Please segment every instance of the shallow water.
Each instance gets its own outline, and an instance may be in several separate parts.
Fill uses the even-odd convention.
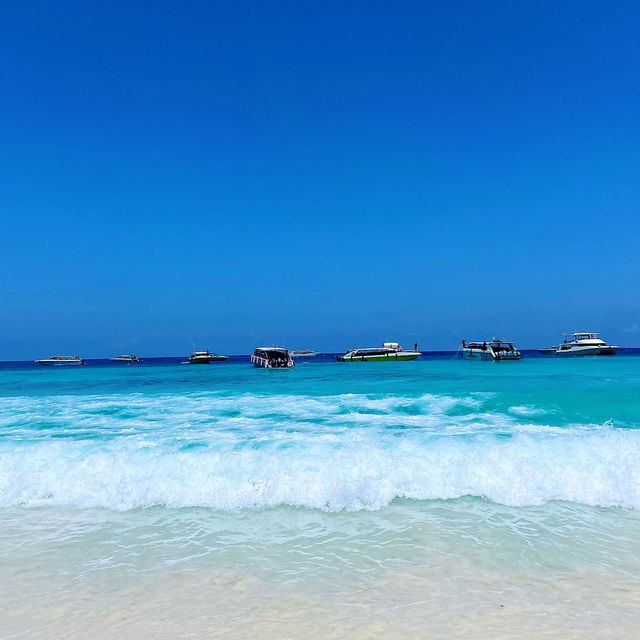
[[[432,358],[406,363],[335,363],[321,358],[285,371],[256,370],[243,359],[194,368],[169,361],[129,366],[101,364],[75,369],[50,369],[13,365],[0,369],[0,569],[1,625],[7,637],[138,637],[145,632],[160,637],[478,637],[640,637],[640,356],[566,360],[539,357],[499,364]]]

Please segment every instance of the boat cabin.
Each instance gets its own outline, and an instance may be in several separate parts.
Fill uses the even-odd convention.
[[[289,368],[294,366],[294,362],[288,349],[275,347],[254,348],[254,352],[251,357],[251,361],[256,367],[271,368]]]
[[[564,334],[564,339],[563,344],[578,343],[583,343],[587,341],[594,344],[606,344],[604,341],[598,338],[599,333],[583,332],[576,332],[571,334]]]

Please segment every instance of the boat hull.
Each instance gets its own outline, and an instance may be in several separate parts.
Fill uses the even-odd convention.
[[[504,360],[521,360],[523,356],[519,353],[512,355],[498,355],[494,356],[489,353],[485,351],[468,351],[462,350],[462,358],[465,360],[492,360],[495,362],[500,362]]]
[[[293,367],[294,363],[290,357],[286,362],[286,364],[275,364],[271,359],[253,355],[251,357],[251,361],[255,367],[259,368],[276,369],[287,369]]]
[[[615,355],[617,351],[617,347],[579,347],[566,350],[556,350],[553,355],[564,357],[589,356],[606,355]]]
[[[85,361],[77,362],[54,362],[38,361],[34,361],[38,364],[44,366],[53,366],[57,367],[64,366],[81,366],[85,364]]]
[[[462,349],[462,358],[466,360],[480,360],[485,361],[494,359],[491,354],[485,351],[466,350]]]

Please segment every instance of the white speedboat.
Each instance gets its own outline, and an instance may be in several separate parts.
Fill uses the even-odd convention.
[[[512,360],[517,360],[521,359],[521,353],[515,348],[514,343],[498,339],[494,337],[491,341],[479,341],[467,342],[462,340],[461,352],[464,359],[475,360],[489,360],[493,361]]]
[[[605,344],[607,343],[599,338],[599,333],[591,332],[576,332],[569,335],[565,334],[563,343],[554,347],[539,349],[539,351],[550,355],[567,356],[608,355],[615,355],[619,346]]]
[[[186,363],[191,364],[209,364],[215,361],[223,361],[227,360],[229,356],[224,355],[220,355],[207,350],[205,351],[193,351]]]
[[[312,350],[308,350],[304,349],[302,350],[294,350],[290,351],[290,353],[291,357],[295,358],[300,357],[314,357],[318,355],[318,354],[319,353]]]
[[[110,361],[115,362],[136,363],[140,361],[136,355],[128,354],[123,354],[115,357],[109,358]]]
[[[51,358],[45,359],[36,360],[35,363],[47,366],[71,366],[86,365],[85,361],[77,356],[52,356]]]
[[[273,347],[265,347],[255,348],[250,360],[256,367],[269,368],[288,368],[293,367],[295,363],[291,357],[291,353],[287,348]]]
[[[384,342],[381,347],[375,348],[358,348],[348,350],[344,355],[336,356],[336,361],[343,362],[374,362],[401,361],[414,360],[422,354],[416,350],[405,350],[396,342]]]

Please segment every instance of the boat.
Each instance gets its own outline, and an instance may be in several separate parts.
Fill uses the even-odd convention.
[[[184,363],[193,364],[209,364],[215,361],[225,361],[230,357],[225,355],[220,355],[207,350],[205,351],[196,351],[192,352],[187,362]]]
[[[289,368],[294,366],[294,362],[291,356],[291,352],[286,348],[272,346],[274,347],[263,347],[255,348],[250,360],[256,367],[271,368]]]
[[[350,349],[343,355],[336,356],[336,361],[343,362],[367,362],[398,361],[413,360],[419,357],[421,353],[417,351],[417,344],[414,350],[405,350],[396,342],[383,342],[381,347],[373,348],[365,348],[359,347],[355,349]]]
[[[619,346],[609,345],[597,336],[601,334],[594,332],[576,332],[571,334],[564,334],[564,340],[562,344],[552,347],[539,349],[540,352],[551,355],[566,356],[607,355],[615,355]]]
[[[299,357],[314,357],[318,355],[318,352],[316,352],[312,350],[308,350],[302,349],[304,350],[294,350],[290,351],[290,355],[294,358]]]
[[[517,360],[521,359],[521,354],[515,347],[513,342],[498,339],[494,337],[489,341],[477,341],[467,342],[462,339],[461,350],[463,359],[476,360],[489,360],[494,361]]]
[[[116,362],[136,363],[140,361],[136,355],[128,354],[122,354],[124,355],[119,355],[115,357],[109,358],[109,361]]]
[[[86,365],[85,361],[77,356],[53,356],[47,359],[34,360],[35,362],[41,365],[50,366],[73,366]]]

